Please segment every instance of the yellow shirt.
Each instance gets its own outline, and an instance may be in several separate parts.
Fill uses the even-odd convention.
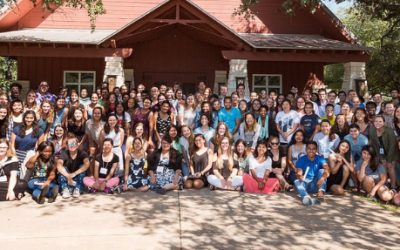
[[[324,120],[328,120],[331,126],[333,126],[335,122],[336,118],[335,114],[331,119],[327,119],[329,118],[326,116],[322,117],[321,120],[321,121]]]

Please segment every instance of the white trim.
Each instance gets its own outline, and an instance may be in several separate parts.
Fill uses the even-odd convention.
[[[261,89],[264,87],[265,91],[266,89],[268,94],[269,93],[269,89],[278,89],[280,94],[281,92],[282,94],[282,74],[252,74],[252,91],[254,91],[256,89]],[[270,77],[279,77],[280,82],[279,85],[269,85],[268,83],[268,79],[267,82],[266,81],[265,85],[255,85],[255,77],[256,77],[259,76],[266,77],[267,80],[269,76]]]
[[[63,73],[63,86],[78,86],[78,93],[80,93],[81,87],[82,86],[92,86],[92,91],[96,90],[95,89],[96,83],[96,71],[84,71],[68,70],[64,70]],[[91,83],[82,83],[81,80],[81,74],[83,73],[92,73],[93,75],[93,82]],[[74,83],[67,83],[66,80],[66,74],[69,73],[78,73],[78,82]]]

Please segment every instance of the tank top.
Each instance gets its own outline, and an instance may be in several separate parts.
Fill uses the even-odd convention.
[[[117,147],[121,146],[121,141],[119,129],[117,133],[116,134],[115,130],[111,130],[110,133],[106,134],[105,137],[105,138],[109,138],[113,140],[113,146],[114,148]]]
[[[194,172],[200,172],[205,169],[208,164],[208,150],[206,150],[203,154],[199,155],[196,153],[194,153],[192,157],[192,161],[194,168]]]
[[[297,160],[302,156],[305,154],[306,150],[306,145],[303,145],[301,149],[299,150],[296,149],[295,145],[291,145],[291,155],[293,164],[296,165]]]
[[[133,179],[140,179],[145,177],[144,166],[145,168],[145,160],[144,158],[140,159],[135,159],[133,155],[131,153],[131,159],[129,165],[129,175],[132,177],[136,177]]]
[[[166,120],[161,119],[160,115],[158,115],[157,118],[156,125],[157,131],[160,135],[161,136],[165,134],[171,125],[171,117],[169,114],[168,117]]]

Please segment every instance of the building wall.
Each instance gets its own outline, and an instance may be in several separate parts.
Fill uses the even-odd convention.
[[[223,58],[219,48],[217,46],[201,41],[190,35],[178,29],[171,29],[168,33],[154,39],[137,43],[131,44],[134,49],[132,56],[124,61],[124,68],[134,68],[134,76],[136,84],[143,83],[147,86],[153,86],[165,81],[168,85],[172,85],[175,81],[179,82],[184,90],[191,91],[195,90],[195,85],[200,81],[205,81],[208,86],[213,87],[216,70],[229,70],[229,62]]]
[[[253,74],[282,74],[282,88],[284,93],[289,92],[291,85],[296,85],[300,91],[302,91],[308,78],[310,72],[315,73],[319,79],[323,80],[323,72],[324,64],[322,63],[291,62],[264,62],[248,61],[248,67],[249,87],[251,90],[253,85],[252,78]]]
[[[36,89],[40,82],[44,80],[48,81],[50,86],[50,90],[57,93],[61,86],[63,86],[63,70],[74,71],[96,71],[96,83],[99,84],[103,81],[104,65],[105,67],[104,59],[100,58],[95,59],[87,58],[50,58],[18,57],[18,80],[29,80],[30,82],[31,89]]]

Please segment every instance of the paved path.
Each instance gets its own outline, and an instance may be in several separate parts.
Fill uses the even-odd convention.
[[[0,202],[0,249],[149,249],[400,249],[400,215],[384,210],[378,206],[351,195],[341,198],[329,196],[321,206],[310,208],[304,208],[294,194],[258,195],[218,191],[211,192],[205,189],[198,191],[171,192],[164,196],[152,192],[142,193],[128,193],[119,195],[89,194],[84,195],[78,200],[66,200],[59,199],[53,204],[37,205],[28,196],[19,202]]]

